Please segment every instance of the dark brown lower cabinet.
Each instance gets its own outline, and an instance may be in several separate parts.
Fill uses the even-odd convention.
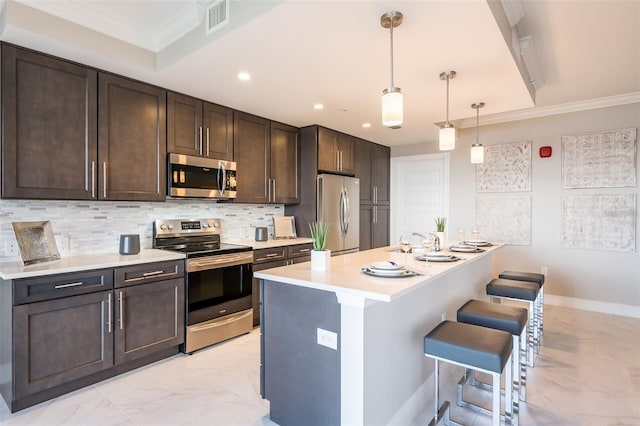
[[[184,340],[184,261],[180,260],[72,273],[5,281],[0,279],[0,361],[1,371],[0,392],[12,412],[17,411],[121,373],[175,354]]]
[[[359,242],[360,244],[360,251],[381,247],[389,246],[389,217],[390,211],[389,206],[381,205],[360,205],[360,222],[359,226],[360,236]]]
[[[28,304],[14,307],[13,349],[15,357],[14,377],[15,399],[20,398],[111,368],[113,364],[113,338],[111,322],[112,313],[109,308],[109,301],[112,296],[112,291],[99,292]]]

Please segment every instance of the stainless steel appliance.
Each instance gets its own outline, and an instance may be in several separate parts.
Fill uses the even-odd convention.
[[[359,178],[327,174],[319,174],[317,178],[317,220],[330,223],[330,227],[327,242],[327,249],[331,250],[332,254],[344,254],[358,251],[359,247]]]
[[[168,163],[168,196],[174,197],[230,199],[237,198],[236,162],[170,153]]]
[[[204,347],[250,331],[253,326],[252,291],[252,272],[253,252],[251,247],[221,243],[220,238],[221,226],[219,219],[176,219],[174,220],[155,220],[153,230],[153,244],[155,248],[179,251],[186,254],[186,324],[185,343],[182,349],[186,354]]]

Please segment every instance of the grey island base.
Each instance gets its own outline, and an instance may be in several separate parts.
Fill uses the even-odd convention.
[[[501,246],[490,247],[483,253],[462,255],[460,261],[449,263],[424,263],[386,247],[332,258],[330,271],[311,271],[309,262],[256,272],[262,286],[261,341],[261,395],[270,402],[270,419],[280,425],[329,425],[410,424],[433,398],[433,365],[423,354],[423,338],[443,317],[454,318],[456,310],[470,298],[486,299],[483,286],[492,278],[494,254]],[[391,259],[423,274],[404,278],[381,278],[361,273],[361,266]]]

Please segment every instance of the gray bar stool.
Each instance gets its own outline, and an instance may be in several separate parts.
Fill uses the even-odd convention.
[[[504,331],[512,334],[513,342],[512,360],[513,368],[513,384],[514,394],[519,395],[519,400],[526,401],[526,326],[528,315],[527,309],[512,306],[500,305],[478,300],[470,300],[457,310],[457,318],[458,322],[476,325]],[[465,401],[463,397],[463,386],[469,380],[472,385],[491,389],[491,385],[476,381],[473,370],[470,376],[466,370],[458,385],[458,396],[457,405],[467,407],[481,411],[486,411],[485,409]],[[517,397],[514,401],[513,418],[517,424],[519,409],[519,403]]]
[[[528,330],[527,334],[528,350],[527,363],[530,367],[534,367],[535,357],[539,343],[537,321],[538,316],[536,305],[536,301],[541,287],[534,283],[503,279],[494,279],[486,285],[486,292],[490,297],[491,303],[498,299],[501,303],[503,299],[508,299],[528,303]]]
[[[543,274],[515,271],[510,271],[506,270],[499,274],[499,278],[519,281],[532,282],[539,285],[540,289],[536,303],[537,303],[537,310],[538,316],[537,320],[539,337],[541,338],[543,334],[544,306],[544,289],[545,275]]]
[[[435,363],[434,378],[435,385],[434,404],[434,416],[428,426],[435,426],[442,418],[446,424],[460,425],[454,421],[450,419],[450,401],[444,401],[441,407],[439,403],[439,360],[450,363],[466,368],[472,369],[492,375],[493,390],[492,407],[493,426],[498,426],[500,422],[501,397],[500,392],[500,374],[505,371],[505,420],[510,422],[512,418],[513,400],[511,355],[513,347],[512,337],[510,333],[474,325],[449,321],[443,321],[427,334],[424,339],[424,352],[426,357],[434,359]]]

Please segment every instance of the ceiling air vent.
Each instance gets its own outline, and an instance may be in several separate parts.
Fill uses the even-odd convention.
[[[215,0],[206,7],[206,34],[209,35],[218,30],[229,22],[229,4],[228,0]]]

